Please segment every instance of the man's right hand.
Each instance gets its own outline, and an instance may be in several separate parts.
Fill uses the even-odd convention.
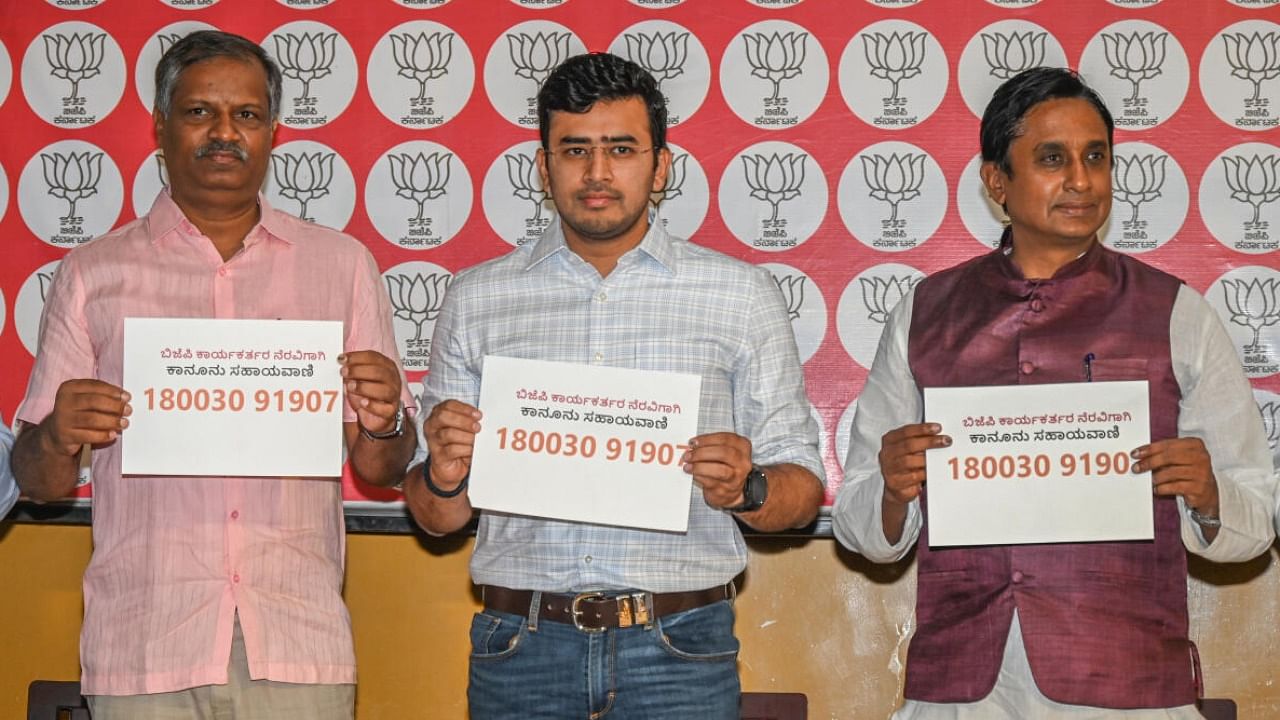
[[[90,379],[78,379],[62,382],[56,394],[53,410],[40,425],[45,447],[55,453],[70,456],[78,455],[83,445],[99,445],[114,441],[129,424],[128,417],[132,411],[129,394],[120,388],[102,381]]]
[[[431,466],[429,470],[434,484],[447,491],[459,485],[469,472],[476,433],[480,430],[479,420],[482,416],[479,410],[472,406],[457,400],[446,400],[434,406],[424,425],[424,434],[427,440]]]

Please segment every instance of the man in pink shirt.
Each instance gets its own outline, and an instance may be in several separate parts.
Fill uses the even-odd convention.
[[[167,51],[156,69],[155,131],[171,181],[147,215],[71,252],[61,264],[45,308],[36,363],[18,418],[23,424],[13,454],[14,473],[24,493],[40,501],[64,497],[74,489],[82,446],[92,446],[94,552],[84,579],[85,616],[81,641],[82,685],[96,720],[194,718],[353,718],[355,669],[349,619],[341,597],[345,534],[339,481],[333,479],[121,476],[119,436],[128,432],[131,399],[121,386],[123,318],[148,316],[342,321],[344,328],[345,437],[351,469],[367,482],[386,486],[400,479],[415,447],[415,433],[407,431],[412,402],[398,365],[388,303],[375,262],[366,249],[350,236],[275,211],[259,194],[267,168],[281,97],[281,73],[259,46],[239,36],[204,30],[187,36]]]

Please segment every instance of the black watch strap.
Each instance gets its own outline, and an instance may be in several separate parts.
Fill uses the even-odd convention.
[[[432,480],[430,474],[431,457],[428,455],[422,466],[422,473],[427,489],[434,495],[441,498],[447,499],[456,497],[466,490],[469,484],[469,472],[457,486],[451,490],[441,490]]]
[[[747,476],[743,489],[743,502],[736,506],[725,508],[730,513],[740,513],[753,512],[760,509],[766,503],[768,492],[767,478],[763,470],[758,466],[753,465]]]

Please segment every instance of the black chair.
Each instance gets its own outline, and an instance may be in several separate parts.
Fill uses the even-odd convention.
[[[749,692],[741,694],[740,711],[741,720],[807,720],[807,697],[800,693],[759,693]]]
[[[80,684],[75,681],[57,681],[37,680],[30,683],[28,692],[27,713],[27,720],[90,720],[90,714],[87,703],[80,693]]]
[[[1212,699],[1206,698],[1198,701],[1197,706],[1203,716],[1208,720],[1237,720],[1237,707],[1234,701],[1227,699]]]

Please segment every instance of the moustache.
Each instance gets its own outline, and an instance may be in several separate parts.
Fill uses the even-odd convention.
[[[241,161],[246,163],[249,158],[248,152],[244,148],[233,142],[221,141],[214,140],[197,148],[195,152],[195,158],[200,159],[214,153],[229,153],[234,155]]]

